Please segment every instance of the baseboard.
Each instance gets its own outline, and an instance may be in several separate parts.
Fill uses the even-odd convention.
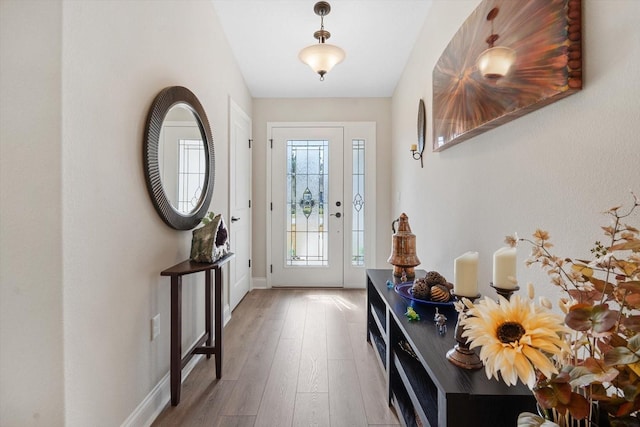
[[[343,288],[348,289],[365,289],[366,287],[366,282],[362,282],[364,283],[345,283],[343,287]]]
[[[267,289],[267,278],[265,277],[252,277],[252,281],[251,288],[254,289]]]
[[[223,326],[226,326],[227,324],[231,319],[231,312],[229,304],[226,304],[223,311]]]
[[[149,427],[153,422],[164,409],[170,400],[170,375],[168,372],[162,379],[151,391],[126,420],[121,425],[121,427]],[[196,365],[205,355],[195,355],[182,370],[182,383],[186,379]]]

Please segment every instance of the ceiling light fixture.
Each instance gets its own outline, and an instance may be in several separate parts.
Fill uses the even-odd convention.
[[[501,46],[494,47],[494,43],[498,40],[499,36],[494,33],[493,25],[493,21],[498,14],[499,8],[495,6],[488,14],[486,19],[491,22],[491,35],[485,40],[488,44],[489,48],[482,52],[478,58],[477,63],[478,68],[482,76],[486,79],[495,81],[507,75],[516,59],[516,54],[514,50],[510,48]]]
[[[313,34],[318,41],[318,43],[309,46],[301,50],[298,56],[300,60],[308,65],[315,72],[320,75],[320,80],[323,81],[325,74],[329,72],[336,65],[344,60],[345,56],[344,50],[337,46],[325,43],[326,40],[330,38],[330,33],[324,29],[324,17],[330,13],[331,9],[330,4],[324,1],[320,1],[315,4],[314,9],[315,14],[321,16],[321,28]]]

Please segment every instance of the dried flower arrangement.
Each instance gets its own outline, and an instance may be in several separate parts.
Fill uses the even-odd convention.
[[[547,298],[541,298],[537,304],[533,299],[533,285],[529,286],[529,300],[516,295],[509,300],[500,297],[499,303],[487,298],[475,303],[463,301],[469,310],[461,321],[471,347],[481,347],[480,353],[488,378],[501,376],[507,384],[515,384],[518,379],[531,388],[543,416],[557,415],[553,422],[532,413],[521,414],[517,426],[594,425],[605,420],[613,427],[640,426],[640,231],[624,222],[640,204],[635,194],[633,205],[625,213],[620,205],[605,212],[613,221],[603,228],[608,243],[595,242],[592,260],[570,259],[552,254],[549,233],[537,229],[532,239],[520,239],[516,236],[507,237],[506,242],[514,246],[521,242],[528,242],[533,249],[527,264],[540,266],[563,294],[557,305],[565,317],[550,311],[551,303]],[[598,422],[594,410],[602,414]],[[574,420],[586,420],[576,425]]]

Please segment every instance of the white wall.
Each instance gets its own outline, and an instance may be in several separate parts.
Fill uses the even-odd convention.
[[[584,89],[576,94],[439,153],[426,149],[424,170],[409,156],[408,147],[415,140],[416,116],[419,98],[424,97],[428,112],[427,148],[431,146],[432,70],[443,50],[467,17],[480,2],[476,0],[459,1],[435,0],[419,39],[394,94],[392,106],[393,134],[392,164],[394,197],[400,193],[400,203],[393,199],[395,208],[408,213],[413,232],[417,235],[417,250],[424,269],[438,271],[453,280],[453,259],[467,250],[480,251],[480,293],[495,295],[488,286],[491,279],[492,253],[503,244],[503,237],[516,231],[522,236],[529,236],[539,227],[549,230],[559,256],[588,257],[594,241],[601,239],[600,225],[607,225],[608,219],[600,213],[614,205],[631,202],[630,188],[640,195],[640,150],[638,144],[640,129],[640,85],[636,83],[640,69],[640,34],[636,17],[640,15],[640,2],[633,0],[583,0]],[[530,251],[524,245],[519,251],[518,277],[522,285],[535,280],[539,292],[553,296],[547,277],[534,268],[527,270],[523,263]],[[640,225],[640,215],[636,215],[630,222]]]
[[[62,231],[61,150],[61,58],[62,6],[60,2],[23,2],[2,0],[0,4],[0,393],[0,426],[63,425],[64,416],[63,379]]]
[[[3,54],[14,50],[34,60],[33,79],[25,79],[12,69],[13,82],[5,82],[3,67],[2,244],[2,426],[39,424],[31,413],[40,412],[39,425],[98,426],[120,425],[169,371],[169,278],[159,276],[160,271],[189,257],[191,233],[172,230],[163,223],[155,211],[146,190],[142,164],[142,139],[147,112],[155,95],[165,86],[184,85],[197,95],[207,113],[213,132],[216,160],[215,189],[211,209],[228,215],[228,99],[230,95],[246,112],[251,112],[251,99],[210,2],[189,0],[123,2],[114,0],[30,2],[2,1]],[[184,346],[190,344],[203,329],[202,276],[184,281]],[[26,87],[9,119],[21,121],[5,130],[5,90],[12,94],[14,81]],[[5,157],[5,138],[19,137],[23,131],[29,146],[12,148]],[[150,342],[150,318],[159,312],[161,316],[161,336]],[[16,346],[29,343],[29,351],[6,350],[5,341]],[[17,182],[24,176],[24,188],[8,187],[7,181]],[[17,36],[5,37],[5,30],[24,28]],[[22,199],[21,209],[9,204],[8,199]],[[10,326],[21,325],[20,330],[5,328],[5,317]],[[31,53],[29,41],[33,40],[39,49]],[[19,170],[31,165],[30,176]],[[18,367],[31,374],[21,376]],[[11,259],[4,258],[11,248]]]
[[[377,157],[376,180],[378,205],[376,230],[379,236],[385,236],[390,233],[391,214],[388,205],[390,190],[390,177],[388,163],[390,152],[391,131],[390,110],[391,102],[390,98],[318,98],[301,99],[280,98],[254,98],[253,133],[253,196],[252,214],[253,220],[253,255],[252,274],[254,278],[266,278],[266,252],[267,202],[266,173],[267,151],[269,146],[267,127],[267,122],[332,122],[355,121],[376,121],[376,139]],[[384,266],[389,255],[390,243],[383,238],[377,238],[377,249],[373,263],[377,266]]]

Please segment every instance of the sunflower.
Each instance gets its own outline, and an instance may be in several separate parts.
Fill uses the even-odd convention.
[[[548,378],[558,372],[551,358],[569,350],[568,345],[562,338],[567,329],[564,325],[562,317],[515,294],[510,300],[500,297],[499,303],[487,297],[475,304],[468,310],[466,318],[460,320],[465,329],[463,336],[467,338],[471,348],[481,347],[479,355],[484,365],[487,377],[499,379],[498,372],[500,372],[505,383],[515,385],[519,379],[532,389],[536,383],[536,369]]]

